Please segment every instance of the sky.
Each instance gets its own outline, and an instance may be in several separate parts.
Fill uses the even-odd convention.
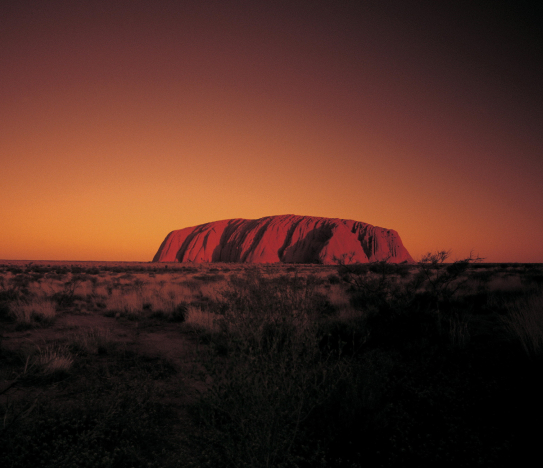
[[[431,1],[256,1],[111,1],[91,0],[50,1],[4,0],[0,5],[0,259],[40,260],[151,261],[165,236],[173,230],[228,218],[254,218],[286,214],[352,219],[396,230],[415,261],[428,251],[451,250],[451,260],[467,257],[472,251],[489,262],[543,262],[543,73],[542,6],[527,2]]]

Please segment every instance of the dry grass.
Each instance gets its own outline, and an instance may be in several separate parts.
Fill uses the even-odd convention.
[[[68,373],[72,366],[74,361],[73,357],[67,347],[52,346],[48,346],[43,349],[38,348],[38,353],[34,360],[34,362],[40,373],[46,376],[53,376]]]
[[[535,272],[489,268],[474,269],[466,288],[435,302],[439,289],[408,290],[415,272],[405,276],[392,272],[387,277],[391,287],[372,289],[381,276],[371,269],[361,277],[359,300],[335,269],[318,266],[263,266],[258,268],[238,265],[174,266],[147,265],[143,268],[59,273],[56,268],[45,273],[33,270],[0,273],[0,308],[3,344],[0,385],[5,376],[22,376],[0,400],[0,418],[11,424],[10,431],[0,431],[0,446],[7,449],[21,447],[20,453],[0,451],[1,466],[50,466],[53,460],[74,460],[72,466],[119,466],[129,461],[135,465],[170,466],[391,466],[452,464],[456,466],[495,465],[499,459],[522,452],[515,442],[531,431],[527,423],[523,433],[522,414],[535,415],[542,388],[535,383],[543,347],[543,289],[536,293]],[[34,324],[46,318],[48,314],[59,317],[52,327],[21,332],[9,316],[18,317],[17,323]],[[67,419],[63,397],[85,416],[85,433],[78,418]],[[184,324],[170,323],[179,305],[183,310]],[[53,402],[51,409],[34,405],[39,391],[45,394],[38,403]],[[182,420],[168,420],[164,414],[174,414],[182,407]],[[175,361],[171,369],[154,357],[159,355]],[[144,442],[150,442],[146,452],[137,451]],[[116,314],[136,321],[110,319]],[[170,434],[176,437],[173,445],[167,445]],[[43,455],[43,463],[35,463],[36,455]],[[151,440],[149,429],[158,436]],[[519,352],[521,342],[526,354]]]
[[[488,283],[488,291],[494,291],[507,292],[522,291],[524,288],[522,284],[521,277],[518,275],[505,275],[501,274],[491,278]]]
[[[504,319],[506,326],[520,341],[525,352],[529,355],[539,356],[543,351],[543,290],[521,301],[518,301],[509,306],[509,315]]]
[[[168,288],[168,290],[152,289],[143,286],[137,290],[114,290],[111,295],[105,298],[106,310],[117,316],[125,316],[131,318],[135,318],[159,314],[166,317],[172,316],[176,311],[179,305],[183,303],[187,296],[172,288]]]
[[[187,307],[187,314],[185,319],[185,323],[195,327],[199,329],[204,330],[210,332],[218,332],[221,328],[221,324],[222,318],[220,315],[207,311],[201,310],[200,308],[192,306]]]
[[[470,338],[469,323],[469,315],[457,315],[451,317],[447,320],[449,329],[448,332],[450,341],[453,346],[461,349],[466,347],[468,343]]]
[[[19,301],[10,305],[10,313],[18,324],[27,325],[31,325],[37,322],[46,324],[50,324],[55,320],[56,314],[55,305],[50,300],[44,299],[39,299],[29,302],[23,302]]]
[[[105,328],[94,328],[91,329],[72,334],[69,340],[69,347],[77,354],[100,354],[107,353],[109,349],[115,347],[116,342],[112,335],[110,330]]]

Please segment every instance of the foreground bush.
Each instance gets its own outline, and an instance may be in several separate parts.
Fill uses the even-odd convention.
[[[311,281],[297,278],[266,279],[257,272],[250,272],[246,277],[240,278],[224,294],[228,306],[223,319],[222,331],[214,335],[215,353],[202,360],[212,384],[197,406],[195,414],[201,426],[198,442],[203,451],[198,463],[207,466],[263,467],[268,466],[296,466],[303,462],[317,467],[323,454],[312,445],[310,452],[305,447],[308,435],[306,422],[313,411],[332,394],[345,368],[337,358],[323,357],[320,349],[317,323],[311,306],[313,300],[319,301],[312,288]]]

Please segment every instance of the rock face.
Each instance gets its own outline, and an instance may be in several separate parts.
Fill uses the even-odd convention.
[[[213,222],[170,232],[162,243],[153,259],[154,262],[226,262],[249,263],[309,263],[336,264],[340,260],[346,263],[365,263],[386,260],[392,263],[408,262],[413,264],[413,259],[403,245],[397,232],[358,221],[330,218],[288,215],[279,215],[254,220],[240,219],[232,219]]]

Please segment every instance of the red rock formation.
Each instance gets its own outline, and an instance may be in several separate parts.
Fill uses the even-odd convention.
[[[335,264],[340,260],[350,263],[365,263],[384,260],[395,263],[414,261],[403,245],[397,231],[373,226],[368,224],[351,220],[291,215],[265,217],[257,220],[233,219],[208,223],[170,232],[154,257],[153,262],[227,262],[250,263],[312,263]]]

